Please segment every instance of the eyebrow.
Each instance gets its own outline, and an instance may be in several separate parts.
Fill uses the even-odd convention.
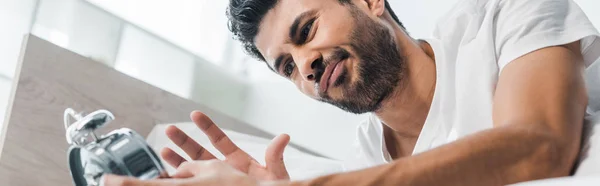
[[[271,70],[277,73],[278,73],[280,67],[283,62],[284,57],[285,57],[284,55],[280,55],[275,61],[274,64],[274,68],[271,67],[272,66],[266,65],[270,67],[269,68],[271,68]]]
[[[296,18],[291,26],[290,25],[289,36],[290,40],[294,40],[293,39],[296,35],[298,31],[298,27],[299,27],[301,21],[305,19],[307,17],[316,13],[318,11],[316,10],[311,10],[309,11],[303,12],[303,13],[296,17]]]
[[[292,41],[298,31],[298,29],[302,20],[306,19],[307,16],[313,15],[317,13],[317,10],[312,10],[306,11],[297,16],[292,24],[289,29],[289,40]],[[283,62],[285,55],[280,55],[275,61],[273,67],[269,65],[267,65],[270,69],[276,73],[278,73],[280,67]]]

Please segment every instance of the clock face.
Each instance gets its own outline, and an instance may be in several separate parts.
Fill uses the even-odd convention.
[[[106,145],[110,144],[110,138],[106,138],[109,140],[101,140],[96,143],[89,144],[83,147],[79,146],[72,146],[69,152],[69,161],[71,172],[71,174],[76,186],[92,186],[99,185],[100,179],[104,173],[123,175],[123,172],[119,169],[114,161],[109,157],[114,157],[105,150]]]
[[[93,154],[89,151],[85,150],[81,151],[81,163],[83,171],[82,173],[87,183],[87,185],[99,185],[99,182],[102,176],[106,171],[98,160],[96,155],[99,153],[104,153],[104,150],[102,148],[98,148],[94,154]]]
[[[86,173],[86,169],[91,170],[93,164],[89,160],[90,154],[85,150],[80,147],[71,147],[69,150],[69,163],[71,174],[74,184],[74,185],[79,186],[98,185],[98,182],[92,180],[89,173]]]
[[[143,137],[128,129],[121,129],[110,132],[107,136],[101,137],[96,141],[83,146],[73,145],[69,151],[69,160],[72,176],[76,186],[98,185],[103,174],[108,173],[118,175],[132,176],[141,179],[151,179],[167,175],[164,167],[155,152],[148,146]]]

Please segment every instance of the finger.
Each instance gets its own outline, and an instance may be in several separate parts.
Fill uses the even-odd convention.
[[[181,156],[171,149],[169,148],[163,148],[161,151],[161,157],[170,165],[175,168],[179,167],[182,163],[186,162],[187,160]]]
[[[193,160],[201,160],[216,159],[216,157],[195,141],[184,132],[178,128],[174,126],[170,126],[164,131],[171,141],[172,141],[178,146]]]
[[[103,186],[168,186],[175,185],[180,182],[182,180],[167,179],[145,180],[141,180],[131,177],[120,176],[112,175],[105,175],[101,178],[100,185]]]
[[[191,112],[191,118],[194,122],[209,138],[211,142],[223,155],[227,156],[240,149],[233,143],[229,137],[225,135],[225,133],[217,126],[214,123],[209,117],[202,113],[198,111]]]
[[[282,134],[273,139],[267,148],[266,152],[265,157],[266,166],[268,171],[273,173],[280,179],[289,179],[289,175],[285,166],[283,158],[283,154],[286,146],[289,144],[290,138],[288,134]]]

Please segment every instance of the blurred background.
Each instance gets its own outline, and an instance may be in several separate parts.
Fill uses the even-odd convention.
[[[264,64],[245,55],[237,42],[233,40],[226,24],[225,9],[229,1],[225,0],[0,0],[0,125],[2,125],[23,38],[26,33],[32,33],[53,43],[105,64],[131,76],[180,96],[201,103],[273,134],[288,133],[294,142],[331,158],[342,159],[352,152],[356,126],[365,119],[365,115],[353,115],[310,99],[296,90],[293,84],[271,72]],[[436,20],[459,0],[389,0],[394,10],[414,38],[429,38]],[[596,27],[600,26],[600,11],[595,11],[600,5],[599,0],[575,0],[584,9]]]

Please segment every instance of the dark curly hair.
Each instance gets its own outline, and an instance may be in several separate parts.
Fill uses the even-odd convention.
[[[233,34],[235,39],[239,40],[247,53],[256,58],[262,61],[266,61],[257,48],[254,42],[254,39],[258,33],[260,23],[265,14],[275,6],[278,0],[231,0],[226,12],[228,19],[228,25],[229,29]],[[403,25],[399,20],[387,1],[386,0],[385,5],[386,10],[390,13],[393,19],[404,29]],[[342,4],[347,4],[351,3],[350,0],[337,0]]]

